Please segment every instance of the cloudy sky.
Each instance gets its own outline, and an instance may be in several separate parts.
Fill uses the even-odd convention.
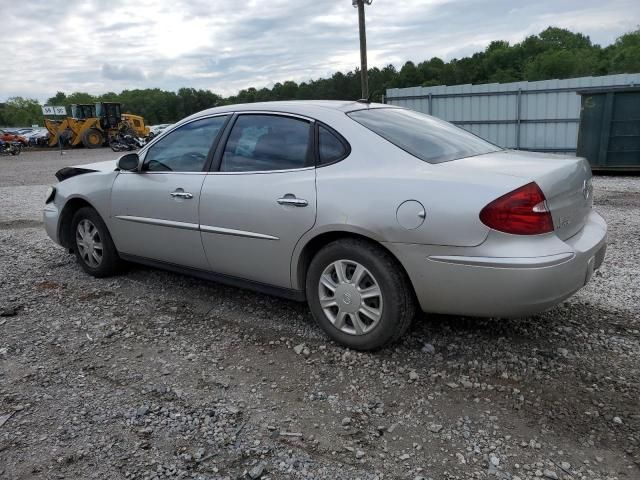
[[[0,41],[4,48],[3,66],[0,70],[0,101],[18,95],[44,100],[59,91],[86,91],[92,93],[151,87],[174,90],[184,86],[210,89],[225,96],[250,86],[261,87],[289,79],[300,81],[327,76],[338,70],[346,71],[358,66],[357,13],[349,0],[29,0],[0,0],[0,10],[3,15]],[[445,59],[467,55],[484,48],[491,40],[500,39],[516,42],[553,24],[588,34],[595,43],[607,45],[622,33],[638,28],[640,21],[640,0],[375,0],[367,10],[369,66],[400,65],[407,60],[421,61],[437,55]]]

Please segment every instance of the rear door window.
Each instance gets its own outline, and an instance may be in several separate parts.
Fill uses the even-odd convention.
[[[239,116],[232,129],[223,154],[220,168],[221,172],[241,172],[283,170],[303,168],[310,165],[311,153],[311,122],[297,118],[274,115],[252,114],[245,114]]]

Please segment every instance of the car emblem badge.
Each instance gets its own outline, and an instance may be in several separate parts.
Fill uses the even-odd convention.
[[[343,295],[343,302],[348,305],[350,305],[352,301],[352,296],[350,293],[346,292]]]

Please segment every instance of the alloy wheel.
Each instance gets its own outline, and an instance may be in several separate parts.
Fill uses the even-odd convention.
[[[101,264],[103,257],[103,246],[99,231],[91,221],[85,218],[78,223],[76,231],[76,242],[81,258],[89,267],[96,268]]]
[[[383,306],[383,296],[379,284],[370,271],[357,262],[350,260],[337,260],[326,267],[320,277],[318,288],[319,299],[322,310],[331,323],[342,332],[352,335],[363,335],[372,331],[378,324],[382,316]]]

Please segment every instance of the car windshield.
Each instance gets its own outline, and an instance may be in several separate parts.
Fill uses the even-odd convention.
[[[442,120],[417,112],[405,109],[393,108],[375,108],[355,111],[348,113],[349,117],[405,151],[426,162],[435,164],[473,156],[481,155],[502,150],[501,148],[486,141],[469,132]]]

